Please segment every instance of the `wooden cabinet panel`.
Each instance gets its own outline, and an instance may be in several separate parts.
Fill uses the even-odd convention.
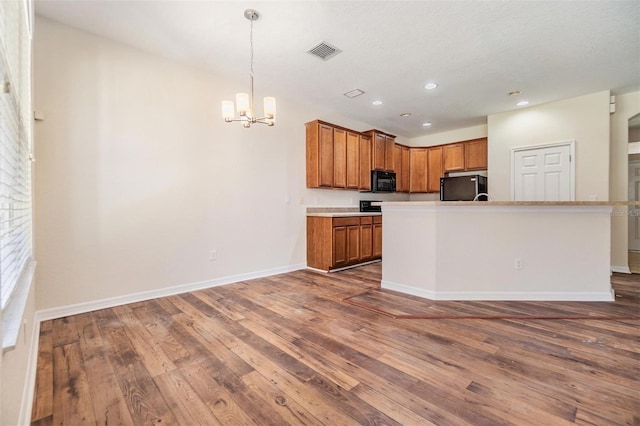
[[[362,261],[367,261],[373,258],[373,227],[372,222],[368,224],[362,224],[360,227],[360,255]]]
[[[394,138],[389,136],[385,136],[385,170],[390,171],[395,171],[394,154],[395,143]]]
[[[427,148],[411,148],[409,153],[410,165],[410,174],[409,191],[412,193],[420,193],[427,192],[428,187],[427,184]]]
[[[452,144],[448,144],[443,146],[443,158],[444,172],[457,171],[461,171],[465,169],[465,159],[464,152],[465,145],[462,143],[456,143]]]
[[[373,143],[372,162],[373,168],[377,170],[385,170],[385,160],[386,138],[385,136],[386,135],[374,132],[372,136]]]
[[[402,192],[409,192],[410,188],[409,186],[410,180],[410,148],[402,145],[401,150],[401,167],[400,171],[401,179],[403,183]]]
[[[479,138],[481,139],[470,140],[465,142],[465,166],[466,170],[483,170],[487,169],[488,162],[487,161],[487,138]]]
[[[317,121],[306,123],[307,130],[306,139],[307,181],[307,187],[313,188],[322,187],[333,187],[334,171],[333,166],[334,162],[333,141],[334,134],[333,127]]]
[[[347,262],[351,264],[354,263],[358,263],[360,260],[360,225],[355,226],[351,226],[347,227]]]
[[[371,190],[371,181],[372,159],[372,141],[370,135],[359,135],[359,190]]]
[[[340,188],[346,188],[347,172],[347,150],[346,152],[347,142],[346,131],[342,129],[334,129],[334,149],[333,147],[334,155],[334,172],[333,187]]]
[[[396,192],[404,192],[404,182],[402,178],[402,147],[398,144],[394,144],[393,151],[393,161],[394,165],[393,169],[396,174]]]
[[[427,192],[439,192],[440,188],[440,179],[443,175],[443,146],[439,146],[435,147],[428,148],[428,161],[427,165],[428,183]]]
[[[395,142],[395,136],[383,133],[377,130],[370,130],[364,133],[372,138],[372,165],[373,169],[377,170],[394,171],[394,160],[393,153]]]
[[[374,223],[373,228],[373,258],[378,258],[382,256],[382,223]]]
[[[331,267],[333,263],[333,225],[332,218],[328,217],[307,217],[307,265],[313,268],[328,271]]]
[[[347,226],[334,226],[333,229],[333,267],[338,267],[345,266],[347,263],[348,250],[347,245]]]
[[[359,136],[357,133],[348,131],[346,134],[346,188],[353,189],[358,189],[360,183],[359,166],[360,168],[359,145]]]

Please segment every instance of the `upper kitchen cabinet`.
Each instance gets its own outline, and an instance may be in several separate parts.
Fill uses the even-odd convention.
[[[360,142],[358,133],[351,131],[346,131],[346,188],[351,189],[359,189],[360,183]]]
[[[465,170],[486,170],[488,165],[487,156],[487,138],[478,138],[480,139],[469,140],[464,142],[465,148],[464,147],[465,159]]]
[[[422,193],[427,192],[428,187],[427,182],[427,162],[428,152],[427,148],[411,148],[409,153],[410,165],[410,172],[409,191],[412,193]]]
[[[396,192],[409,192],[409,187],[410,175],[409,170],[410,166],[409,151],[409,147],[395,143],[393,150],[394,162],[394,170],[396,174]]]
[[[442,146],[428,148],[427,159],[427,192],[440,192],[440,179],[443,175],[443,157],[444,147]]]
[[[401,145],[401,163],[400,178],[402,182],[402,192],[409,192],[410,190],[410,148],[406,146]]]
[[[359,134],[359,189],[365,191],[371,191],[372,152],[372,140],[370,135]]]
[[[369,130],[369,131],[363,133],[370,136],[372,140],[372,163],[373,169],[377,170],[394,171],[394,166],[393,151],[395,143],[395,137],[396,136],[384,133],[378,130]]]
[[[305,124],[306,128],[306,175],[307,187],[312,188],[326,187],[331,188],[334,184],[334,127],[326,123],[317,120]]]
[[[344,129],[334,128],[334,134],[333,138],[334,142],[334,174],[333,187],[338,188],[347,188],[347,133]]]
[[[465,143],[454,143],[452,144],[448,144],[443,146],[443,166],[444,172],[459,171],[465,170]]]

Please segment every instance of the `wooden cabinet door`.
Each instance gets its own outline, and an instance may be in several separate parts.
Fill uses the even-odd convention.
[[[393,160],[394,166],[393,168],[396,174],[396,192],[404,192],[405,183],[402,176],[402,148],[399,144],[394,144],[393,151]]]
[[[346,134],[346,187],[350,189],[359,189],[359,168],[360,164],[359,151],[359,137],[357,133],[348,131]]]
[[[347,258],[348,254],[347,243],[348,235],[346,226],[340,226],[338,227],[333,227],[333,266],[338,267],[343,266],[347,264]]]
[[[347,227],[347,263],[351,264],[359,262],[360,258],[360,225]]]
[[[422,193],[427,192],[427,148],[410,148],[410,152],[409,156],[410,162],[410,180],[409,184],[410,186],[409,191],[412,193]]]
[[[372,156],[373,168],[377,170],[385,170],[385,158],[386,140],[386,136],[380,133],[374,132],[373,135],[373,151]]]
[[[488,165],[487,156],[487,138],[481,138],[479,139],[471,140],[465,142],[465,170],[486,170]]]
[[[306,173],[307,187],[311,188],[324,187],[333,187],[334,174],[333,127],[317,121],[306,123]]]
[[[318,161],[319,165],[319,186],[328,187],[333,187],[333,166],[334,162],[333,147],[333,128],[323,124],[319,124],[319,157]]]
[[[385,170],[390,171],[395,171],[394,155],[395,139],[389,136],[385,136]]]
[[[347,159],[346,161],[347,154],[346,147],[347,145],[346,130],[336,128],[334,131],[334,180],[333,187],[340,188],[346,188],[347,172]]]
[[[410,188],[409,189],[410,177],[410,148],[402,145],[401,150],[401,165],[400,172],[402,184],[402,192],[409,192]]]
[[[359,135],[359,190],[371,190],[371,181],[372,159],[372,141],[370,135]]]
[[[462,143],[456,143],[444,145],[443,150],[444,148],[443,155],[444,157],[443,162],[444,168],[444,172],[457,171],[461,171],[465,169],[465,161],[464,152],[465,145]]]
[[[373,256],[373,226],[370,222],[369,224],[362,224],[360,227],[360,259],[363,261],[370,260]]]
[[[427,192],[439,192],[440,188],[440,179],[443,175],[443,146],[428,148],[428,161],[427,165],[428,177],[428,185]]]
[[[382,257],[382,223],[373,223],[373,258],[378,258]]]

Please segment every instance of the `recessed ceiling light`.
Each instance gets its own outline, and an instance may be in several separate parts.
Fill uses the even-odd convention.
[[[438,84],[434,82],[429,82],[423,87],[428,90],[432,90],[438,87]]]
[[[508,93],[509,96],[519,95],[521,92],[519,90],[515,90]]]
[[[384,103],[380,100],[375,100],[371,103],[375,106],[383,105],[381,104]]]
[[[365,93],[365,92],[359,89],[355,89],[348,92],[344,93],[344,96],[351,98],[354,98],[361,95]]]
[[[404,113],[400,114],[401,117],[405,118],[411,116],[411,113]]]
[[[515,105],[520,106],[525,106],[529,104],[529,101],[525,100],[523,100],[519,102]]]
[[[432,123],[430,122],[423,122],[422,125],[424,127],[428,127],[432,125]]]

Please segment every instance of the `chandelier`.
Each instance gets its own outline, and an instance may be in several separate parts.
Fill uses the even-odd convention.
[[[253,48],[253,22],[259,18],[258,12],[252,9],[248,9],[244,11],[244,17],[251,22],[250,27],[250,93],[236,93],[235,109],[234,102],[226,100],[222,102],[222,116],[226,122],[231,122],[238,121],[242,123],[243,127],[247,128],[251,127],[251,124],[258,123],[265,124],[272,127],[275,123],[276,105],[276,101],[274,97],[264,97],[264,117],[258,118],[255,116],[254,103],[254,93]],[[239,114],[239,118],[236,118],[234,108]]]

